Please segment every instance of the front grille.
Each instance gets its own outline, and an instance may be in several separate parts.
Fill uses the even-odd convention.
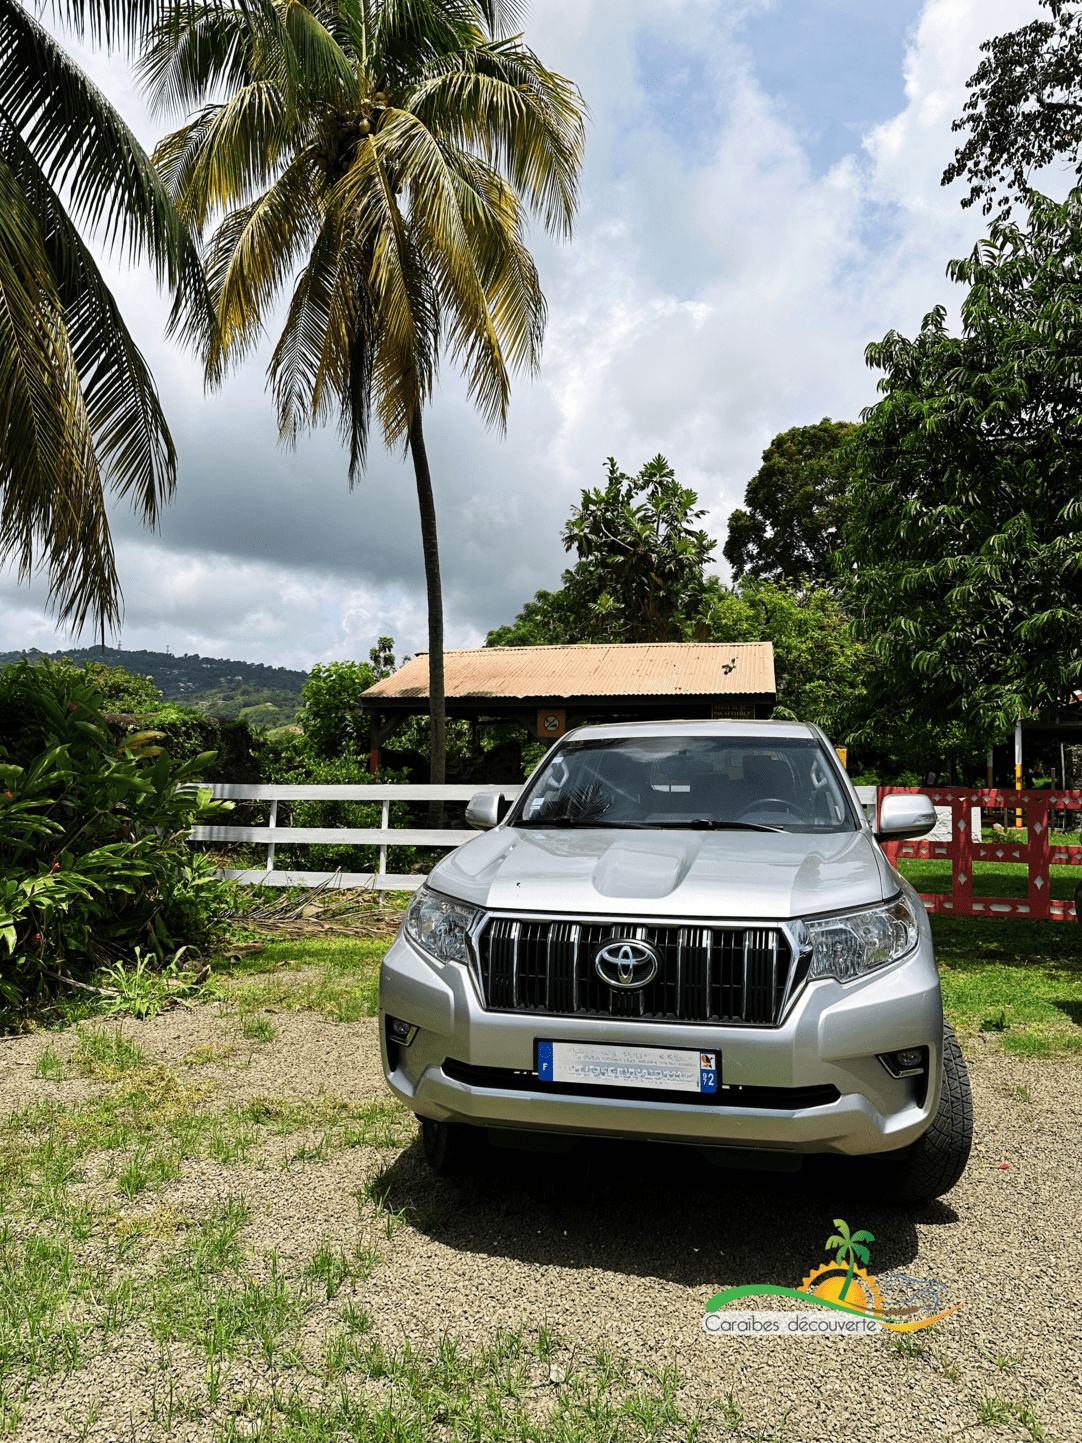
[[[480,977],[484,1003],[489,1010],[652,1020],[671,1020],[767,1026],[777,1023],[793,960],[785,935],[779,928],[734,928],[556,921],[500,917],[489,921],[479,938]],[[617,939],[646,942],[660,958],[656,976],[644,986],[624,991],[607,985],[594,968],[599,948]]]
[[[792,1088],[757,1086],[723,1086],[715,1094],[689,1093],[550,1082],[540,1080],[533,1072],[468,1064],[447,1057],[441,1067],[446,1076],[476,1088],[522,1091],[549,1096],[599,1097],[609,1100],[647,1101],[659,1105],[674,1104],[721,1108],[734,1108],[782,1111],[795,1111],[836,1103],[841,1095],[837,1088],[828,1084]]]

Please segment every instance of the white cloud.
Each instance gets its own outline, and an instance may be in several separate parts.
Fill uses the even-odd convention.
[[[526,33],[545,61],[578,80],[593,111],[581,219],[571,247],[534,237],[551,310],[542,377],[515,388],[507,440],[486,434],[450,370],[425,419],[439,512],[449,642],[474,644],[541,586],[554,586],[565,563],[559,530],[582,486],[599,484],[608,453],[632,470],[660,449],[699,491],[718,536],[774,433],[821,417],[852,418],[875,398],[875,377],[863,366],[863,347],[892,327],[911,333],[933,303],[955,299],[943,273],[948,259],[971,248],[982,218],[958,207],[962,188],[938,186],[957,140],[950,134],[984,38],[1032,19],[1032,0],[928,0],[897,67],[905,67],[905,107],[824,174],[817,172],[780,99],[763,93],[740,23],[770,6],[709,0],[543,0]],[[181,453],[180,495],[156,541],[117,518],[127,609],[124,645],[151,644],[284,664],[366,654],[377,633],[393,633],[402,651],[424,645],[424,598],[416,506],[409,467],[375,449],[368,475],[352,496],[347,493],[344,458],[332,431],[303,440],[294,455],[280,452],[259,358],[205,401],[196,365],[160,340],[165,308],[145,274],[117,276],[117,292],[155,368]],[[0,622],[7,647],[42,637],[38,597],[0,586]],[[114,62],[88,62],[134,119],[132,91]],[[157,129],[142,117],[137,128],[149,140]]]

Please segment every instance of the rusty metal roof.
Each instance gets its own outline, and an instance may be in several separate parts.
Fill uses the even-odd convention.
[[[558,700],[637,696],[671,696],[704,697],[723,695],[773,697],[776,691],[772,643],[651,643],[555,645],[451,650],[444,652],[447,700],[490,699]],[[428,697],[428,657],[423,653],[362,694],[364,701],[404,701]]]

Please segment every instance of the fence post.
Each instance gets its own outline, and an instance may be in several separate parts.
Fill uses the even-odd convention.
[[[268,873],[273,870],[275,849],[275,843],[272,841],[267,843],[267,851],[265,869]],[[274,798],[270,803],[269,828],[275,829],[277,824],[277,817],[278,799]]]
[[[973,858],[974,842],[972,834],[973,800],[976,794],[965,793],[961,795],[955,793],[952,799],[952,840],[954,844],[951,850],[952,886],[951,911],[957,915],[971,915],[973,890]]]
[[[381,878],[387,874],[388,845],[385,841],[380,847],[378,874]],[[390,803],[389,799],[385,799],[382,804],[381,823],[381,829],[386,832],[389,828],[389,815]],[[378,896],[378,904],[381,908],[384,904],[385,893],[382,888],[377,888]]]
[[[1050,797],[1046,794],[1038,800],[1035,796],[1029,799],[1026,806],[1027,834],[1028,841],[1027,850],[1030,914],[1033,918],[1046,919],[1051,916],[1050,899],[1050,872],[1051,856],[1049,819],[1050,815]]]

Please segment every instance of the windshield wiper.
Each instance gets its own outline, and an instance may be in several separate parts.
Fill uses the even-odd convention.
[[[718,830],[752,830],[760,832],[780,833],[787,830],[782,827],[746,822],[699,818],[688,821],[677,821],[662,823],[649,823],[645,825],[672,828]]]

